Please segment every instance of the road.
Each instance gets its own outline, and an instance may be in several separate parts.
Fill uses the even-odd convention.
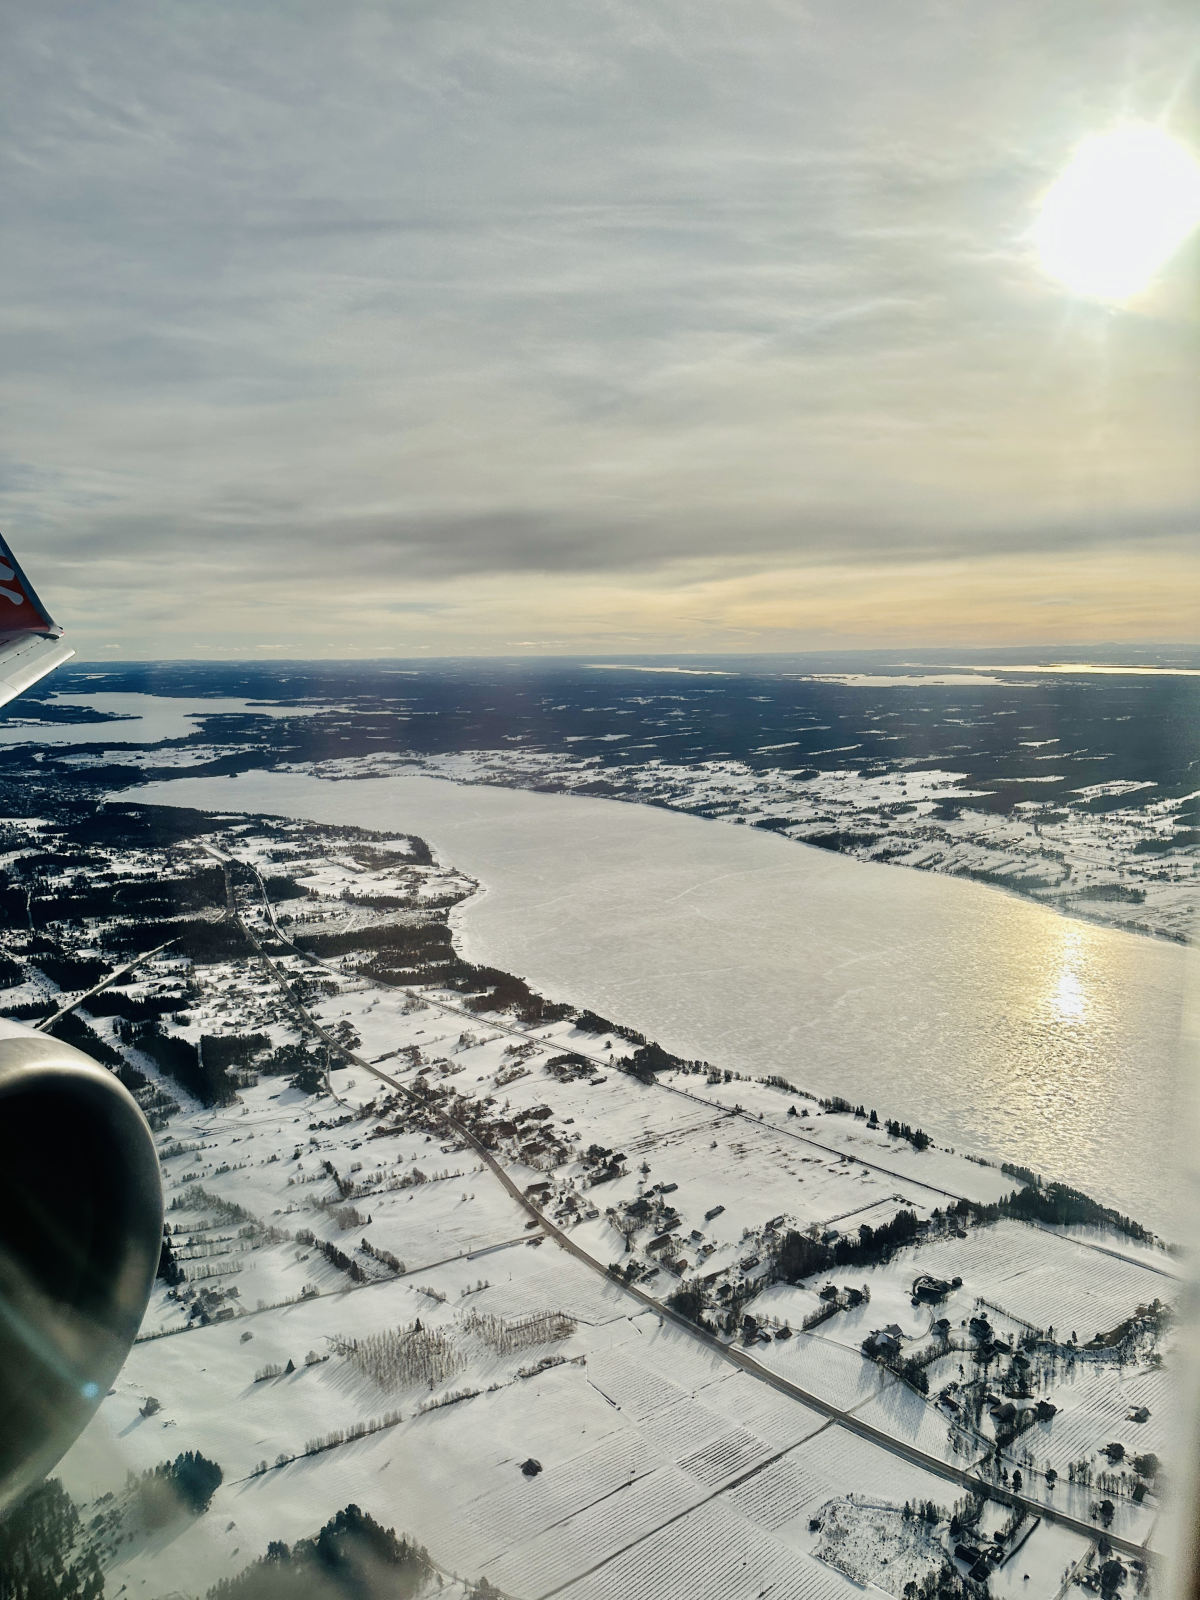
[[[531,1234],[524,1233],[514,1238],[503,1240],[413,1267],[405,1266],[404,1274],[393,1274],[343,1286],[332,1290],[316,1291],[304,1297],[240,1311],[237,1321],[296,1308],[320,1298],[340,1298],[369,1289],[397,1283],[402,1277],[406,1278],[457,1262],[474,1261],[501,1250],[528,1244]],[[138,1335],[133,1343],[140,1344],[184,1333],[199,1332],[204,1327],[220,1327],[224,1324],[211,1322],[206,1324],[190,1323],[173,1328]]]
[[[35,1031],[50,1031],[55,1023],[105,988],[116,982],[150,958],[173,945],[177,940],[170,940],[140,955],[116,969],[98,983],[69,1001],[50,1016],[35,1024]]]
[[[761,1364],[745,1350],[728,1345],[635,1286],[614,1278],[604,1265],[588,1254],[521,1192],[519,1187],[473,1132],[417,1090],[396,1079],[340,1043],[316,1021],[291,990],[286,975],[263,950],[257,936],[237,910],[228,861],[211,852],[222,861],[232,915],[305,1024],[333,1050],[439,1120],[452,1133],[471,1147],[517,1204],[539,1223],[545,1234],[561,1248],[642,1308],[665,1320],[727,1362],[782,1393],[798,1401],[886,1451],[964,1489],[981,1494],[1064,1527],[1091,1540],[1100,1536],[1096,1526],[996,1483],[971,1470],[958,1468],[835,1406]],[[1147,1548],[1109,1533],[1112,1548],[1136,1559],[1157,1559]],[[520,1032],[501,1025],[501,1031]],[[280,939],[294,950],[290,940]]]
[[[1047,1224],[1032,1222],[1033,1226],[1053,1237],[1142,1268],[1177,1283],[1185,1281],[1184,1276],[1167,1268],[1098,1243],[1061,1234]],[[918,1188],[956,1202],[970,1197],[943,1188],[904,1172],[867,1160],[856,1154],[851,1159],[861,1165],[906,1185]],[[319,958],[300,948],[279,929],[270,900],[258,870],[251,863],[241,863],[254,873],[274,935],[299,959],[333,973],[337,971]],[[726,1117],[741,1117],[761,1132],[764,1125],[747,1112],[726,1106],[687,1089],[655,1079],[655,1087],[664,1092],[679,1095]],[[808,1145],[840,1160],[846,1153],[810,1135],[773,1123],[768,1125],[773,1133]],[[479,1016],[454,1005],[405,989],[404,994],[421,1003],[478,1026]],[[490,1029],[526,1041],[540,1036],[533,1030],[491,1019],[485,1024]],[[572,1046],[570,1052],[605,1070],[613,1070],[614,1064],[611,1058]],[[227,899],[233,914],[237,915],[230,879],[227,871]],[[205,845],[214,858],[225,863],[234,860]]]

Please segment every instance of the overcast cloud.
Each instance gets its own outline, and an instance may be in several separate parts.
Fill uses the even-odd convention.
[[[1200,33],[1192,5],[1082,0],[818,0],[814,3],[283,4],[40,3],[2,7],[6,291],[0,311],[0,519],[84,654],[487,652],[513,648],[782,648],[857,642],[1196,637],[1196,245],[1182,251],[1153,292],[1123,313],[1074,302],[1038,270],[1028,235],[1040,196],[1081,138],[1126,117],[1160,120],[1186,137]]]

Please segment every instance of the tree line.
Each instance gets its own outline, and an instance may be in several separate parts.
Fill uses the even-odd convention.
[[[80,1533],[78,1511],[59,1480],[53,1478],[32,1490],[0,1516],[0,1594],[7,1600],[103,1600],[105,1581],[98,1554],[91,1549],[69,1563],[67,1559]]]
[[[792,1283],[835,1267],[867,1265],[884,1260],[917,1237],[919,1224],[915,1211],[901,1210],[889,1221],[875,1228],[865,1223],[859,1227],[857,1239],[848,1233],[829,1243],[790,1229],[784,1238],[777,1257],[780,1275]]]
[[[303,1539],[290,1546],[284,1541],[271,1541],[265,1555],[234,1578],[224,1579],[208,1591],[207,1600],[385,1600],[414,1600],[436,1574],[424,1549],[391,1529],[386,1529],[352,1503],[336,1514],[313,1538]]]

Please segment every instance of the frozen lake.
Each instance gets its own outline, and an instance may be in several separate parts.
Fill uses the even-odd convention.
[[[50,703],[54,709],[71,708],[100,712],[116,721],[47,723],[37,721],[38,702],[26,702],[10,711],[0,723],[0,745],[31,743],[50,745],[73,745],[93,742],[139,744],[154,744],[166,739],[185,738],[199,732],[199,719],[216,715],[263,716],[278,718],[313,714],[328,707],[280,706],[237,698],[176,698],[138,693],[99,692],[55,695]]]
[[[132,790],[128,798],[213,809],[237,808],[417,834],[482,884],[482,892],[455,916],[460,947],[468,958],[517,972],[542,991],[633,1026],[679,1054],[758,1074],[777,1071],[813,1093],[835,1093],[927,1129],[939,1142],[1028,1165],[1085,1189],[1172,1236],[1171,1176],[1177,1151],[1176,1069],[1185,969],[1194,957],[1182,947],[1075,921],[995,889],[931,874],[857,861],[754,831],[620,802],[460,785],[418,776],[333,782],[304,775],[251,773],[232,779],[184,779]]]

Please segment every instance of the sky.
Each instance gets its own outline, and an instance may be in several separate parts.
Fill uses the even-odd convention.
[[[1119,310],[1075,298],[1041,269],[1031,235],[1042,197],[1084,137],[1130,120],[1155,122],[1193,142],[1200,27],[1192,4],[1149,0],[720,0],[525,0],[388,4],[169,0],[0,0],[0,204],[5,221],[5,291],[0,308],[0,526],[83,658],[343,656],[830,649],[875,645],[1200,639],[1197,243],[1184,246],[1147,293]]]

